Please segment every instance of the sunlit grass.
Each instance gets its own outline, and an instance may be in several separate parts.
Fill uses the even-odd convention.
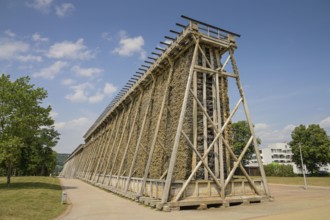
[[[7,187],[5,177],[0,177],[0,219],[11,220],[30,220],[53,219],[63,213],[67,206],[61,204],[61,197],[62,191],[59,180],[58,178],[48,177],[12,177],[11,185]]]
[[[298,185],[304,185],[304,181],[303,177],[267,177],[268,182],[271,183],[281,184]],[[307,185],[314,186],[319,186],[330,187],[330,177],[308,177],[306,178],[307,182]]]

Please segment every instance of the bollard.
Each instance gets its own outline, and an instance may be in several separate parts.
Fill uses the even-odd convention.
[[[67,193],[66,192],[62,192],[62,199],[61,203],[63,204],[67,204]]]

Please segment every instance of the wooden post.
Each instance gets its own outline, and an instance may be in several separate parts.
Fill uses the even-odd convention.
[[[219,152],[220,178],[220,182],[222,187],[221,194],[222,199],[226,198],[225,197],[225,185],[224,166],[224,150],[222,140],[222,139],[223,138],[219,138],[218,146],[219,148]],[[217,122],[217,126],[218,130],[220,130],[222,123],[221,117],[220,100],[219,81],[219,74],[217,73],[216,72],[215,77],[216,102]],[[223,134],[221,132],[221,137],[222,137]],[[214,69],[214,65],[212,68]]]
[[[238,89],[243,100],[243,104],[245,112],[246,117],[249,125],[250,131],[253,137],[253,143],[257,160],[259,165],[260,172],[262,177],[264,189],[267,196],[271,196],[269,190],[267,181],[264,169],[259,150],[257,139],[255,133],[250,115],[244,93],[240,82],[238,69],[233,54],[234,52],[232,48],[229,50],[232,64],[233,70],[234,72],[237,76],[236,80]]]
[[[108,133],[109,135],[107,139],[106,138],[105,149],[103,153],[103,159],[99,169],[101,174],[101,171],[103,176],[103,178],[105,174],[102,171],[104,164],[105,160],[106,160],[106,156],[108,152],[110,147],[110,143],[114,133],[114,128],[116,125],[118,121],[118,113],[115,117],[115,119],[113,123],[112,120],[109,122],[108,121],[109,125]],[[95,182],[97,182],[97,184],[101,175],[98,175],[98,176]],[[110,131],[111,129],[111,133]]]
[[[196,150],[197,148],[197,105],[196,100],[193,100],[193,145]],[[193,75],[193,92],[197,97],[197,72],[195,71]],[[192,171],[196,165],[196,155],[195,151],[193,151],[192,158]]]
[[[199,44],[199,38],[195,41],[195,46],[191,64],[189,72],[188,80],[187,81],[185,93],[181,111],[180,115],[174,143],[172,150],[172,152],[167,175],[165,184],[163,192],[162,203],[166,203],[168,201],[172,179],[174,167],[175,166],[177,150],[178,150],[181,133],[182,128],[188,100],[190,86],[191,86],[192,77],[194,72],[194,66],[196,62],[197,53]]]
[[[160,111],[159,114],[157,124],[156,126],[154,135],[150,149],[150,150],[147,163],[144,174],[141,188],[139,193],[141,196],[144,192],[146,181],[149,171],[153,154],[153,153],[157,139],[158,134],[162,117],[164,109],[165,103],[167,99],[169,88],[170,83],[172,79],[173,71],[173,64],[169,57],[168,61],[169,60],[171,67],[169,75],[167,80],[163,98]]]
[[[136,104],[136,108],[134,117],[130,130],[128,139],[123,156],[121,162],[118,173],[117,178],[116,187],[118,186],[119,178],[121,174],[122,169],[124,164],[125,159],[126,159],[128,148],[129,148],[132,135],[133,132],[135,128],[136,121],[137,115],[138,115],[141,102],[143,94],[143,91],[140,95],[138,100]]]
[[[90,173],[88,179],[92,181],[92,177],[96,167],[95,168],[96,159],[100,154],[100,153],[102,146],[102,141],[104,140],[104,136],[105,134],[103,131],[98,138],[98,141],[95,147],[96,147],[96,151],[94,156],[91,162],[92,162],[91,165]],[[98,159],[97,161],[99,161]]]
[[[131,179],[138,154],[139,149],[143,134],[144,128],[149,111],[150,105],[152,99],[154,94],[156,81],[154,79],[151,90],[151,93],[149,98],[147,107],[145,112],[144,115],[140,131],[139,136],[137,142],[135,146],[135,150],[129,173],[126,183],[124,191],[127,192]]]
[[[124,114],[119,115],[121,116],[117,116],[121,118],[117,120],[120,122],[118,122],[115,127],[114,125],[114,130],[116,130],[116,133],[111,145],[111,149],[109,154],[108,157],[107,164],[106,162],[105,168],[103,174],[103,178],[101,182],[101,184],[104,184],[104,182],[106,175],[112,156],[115,146],[117,140],[118,134],[120,130],[120,126],[122,121],[124,118]]]
[[[86,179],[88,173],[90,169],[90,166],[94,157],[94,155],[96,151],[96,146],[97,138],[95,138],[94,140],[93,138],[92,144],[90,146],[91,150],[90,157],[89,156],[86,166],[86,170],[85,168],[83,179]]]
[[[208,124],[207,122],[207,118],[205,114],[203,114],[203,139],[204,153],[204,155],[207,150],[207,143],[208,137],[207,128]],[[206,73],[203,73],[203,106],[205,109],[207,105],[206,98]],[[204,168],[204,179],[207,180],[208,180],[208,172],[207,168]],[[205,158],[205,163],[208,164],[208,157]]]
[[[98,160],[95,168],[94,173],[92,176],[91,181],[94,181],[95,178],[98,173],[99,166],[100,162],[101,161],[103,156],[103,152],[105,148],[107,141],[109,133],[108,131],[107,133],[107,129],[105,126],[104,130],[105,128],[104,134],[103,132],[102,138],[100,142],[100,144],[101,144],[99,148],[100,148],[99,154],[96,156],[98,156]]]
[[[109,174],[109,180],[108,185],[109,185],[111,181],[111,177],[113,173],[114,168],[117,158],[121,145],[124,135],[127,124],[130,117],[131,110],[133,105],[133,103],[130,103],[130,105],[127,115],[124,126],[123,127],[120,140],[117,146],[117,148],[114,158],[112,162],[111,170]]]

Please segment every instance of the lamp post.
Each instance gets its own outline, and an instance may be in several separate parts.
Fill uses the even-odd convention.
[[[299,143],[300,154],[301,160],[301,164],[302,170],[304,181],[304,188],[306,191],[307,187],[307,183],[305,173],[303,161],[302,152],[301,148],[301,144]]]

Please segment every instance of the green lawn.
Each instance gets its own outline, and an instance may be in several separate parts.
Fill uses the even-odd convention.
[[[271,183],[281,184],[298,185],[304,185],[304,181],[303,177],[267,177],[268,182]],[[307,177],[306,179],[307,181],[307,185],[310,186],[321,186],[330,187],[330,177]]]
[[[5,177],[0,177],[0,219],[9,220],[39,220],[44,219],[46,220],[55,218],[65,211],[68,205],[61,205],[61,199],[62,190],[58,178],[48,177],[12,177],[11,185],[7,187]]]

